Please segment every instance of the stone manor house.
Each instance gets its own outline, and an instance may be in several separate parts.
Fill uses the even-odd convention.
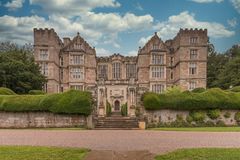
[[[200,87],[206,87],[206,76],[208,39],[207,30],[189,29],[181,29],[173,39],[163,42],[156,33],[152,37],[143,47],[139,47],[137,56],[124,56],[120,54],[115,54],[105,57],[100,57],[96,56],[95,48],[91,46],[81,37],[79,33],[72,39],[68,38],[63,38],[63,42],[53,29],[38,29],[34,28],[34,54],[36,63],[38,63],[41,69],[41,73],[46,76],[48,81],[43,88],[47,93],[55,93],[65,91],[69,89],[86,90],[92,92],[97,101],[96,112],[101,116],[106,116],[106,103],[109,102],[112,107],[112,111],[120,111],[123,104],[127,103],[129,116],[134,116],[136,106],[138,106],[141,96],[144,92],[149,91],[160,93],[164,91],[165,89],[174,85],[180,86],[183,90],[191,90]]]

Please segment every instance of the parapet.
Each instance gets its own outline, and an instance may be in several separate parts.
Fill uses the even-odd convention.
[[[207,29],[197,29],[199,28],[192,29],[194,28],[188,29],[187,28],[183,29],[181,28],[178,33],[179,34],[203,34],[207,35]]]
[[[44,28],[38,28],[40,29],[35,28],[33,29],[34,33],[34,40],[35,44],[37,42],[41,42],[39,43],[46,41],[48,44],[50,40],[51,41],[55,41],[58,45],[62,46],[63,44],[61,40],[57,34],[54,30],[53,28],[47,29],[49,28],[42,29]]]

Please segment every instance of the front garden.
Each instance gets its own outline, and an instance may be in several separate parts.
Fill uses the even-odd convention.
[[[66,92],[55,94],[43,94],[38,92],[38,95],[36,92],[38,91],[32,92],[30,93],[35,95],[18,95],[13,92],[12,91],[5,88],[0,88],[0,111],[11,112],[49,112],[61,114],[76,114],[87,115],[91,114],[92,110],[92,102],[93,104],[91,93],[89,92],[78,91],[74,90],[70,90]]]
[[[175,87],[168,90],[162,94],[150,93],[145,93],[142,99],[145,108],[147,112],[152,113],[147,115],[148,120],[148,127],[208,127],[212,127],[216,126],[221,127],[226,126],[226,122],[228,123],[227,125],[235,125],[240,124],[240,96],[239,87],[236,87],[230,90],[222,90],[218,88],[214,88],[206,90],[204,89],[196,89],[191,92],[189,91],[181,91],[179,88]],[[165,115],[159,114],[165,110],[170,110]],[[174,112],[174,115],[169,113]]]

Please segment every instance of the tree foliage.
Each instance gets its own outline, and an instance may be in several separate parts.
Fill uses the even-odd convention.
[[[225,53],[221,54],[216,52],[213,47],[210,51],[209,49],[207,68],[207,86],[208,88],[217,87],[224,89],[228,89],[228,88],[240,85],[240,47],[239,45],[235,45]]]
[[[14,92],[22,94],[27,93],[31,90],[37,90],[41,89],[43,85],[46,81],[45,77],[41,74],[39,70],[39,66],[34,62],[34,58],[33,53],[31,47],[27,45],[20,47],[14,44],[7,42],[5,43],[1,43],[0,48],[0,86],[9,88],[13,90]]]

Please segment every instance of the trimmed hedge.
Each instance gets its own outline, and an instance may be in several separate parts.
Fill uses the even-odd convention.
[[[143,96],[143,102],[145,109],[150,110],[170,109],[179,110],[199,110],[220,109],[240,109],[240,93],[237,92],[225,91],[218,88],[213,88],[201,93],[186,92],[176,93],[169,93],[159,94],[148,92],[150,93],[145,93]]]
[[[41,95],[45,94],[45,92],[41,90],[30,90],[28,93],[28,94],[33,95]]]
[[[91,93],[89,92],[83,92],[74,90],[70,90],[70,91],[62,93],[57,94],[45,95],[18,95],[0,96],[0,111],[15,112],[41,111],[51,112],[55,113],[72,114],[79,114],[88,115],[91,113],[92,109],[92,100]]]
[[[0,88],[0,95],[16,95],[16,93],[10,89],[9,88],[1,87]]]
[[[240,86],[236,86],[230,89],[232,92],[240,92]]]

